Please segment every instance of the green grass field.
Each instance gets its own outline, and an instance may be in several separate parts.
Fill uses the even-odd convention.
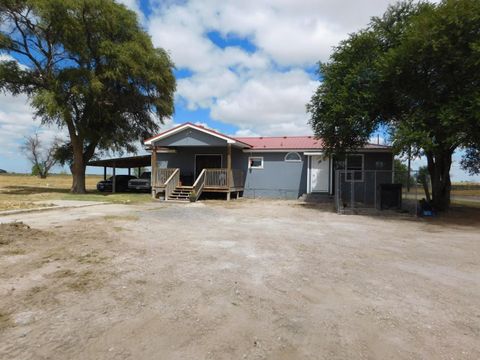
[[[96,183],[104,178],[98,175],[87,175],[86,180],[87,194],[79,195],[70,193],[69,190],[71,185],[72,179],[70,175],[52,175],[45,179],[41,179],[34,176],[18,174],[0,174],[0,211],[38,207],[37,201],[62,200],[73,200],[94,201],[118,203],[134,203],[151,201],[151,196],[147,193],[119,193],[115,194],[98,192],[96,189]]]

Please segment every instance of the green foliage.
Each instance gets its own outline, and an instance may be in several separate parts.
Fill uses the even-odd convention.
[[[394,183],[399,183],[403,185],[405,187],[407,187],[407,185],[412,186],[416,183],[414,177],[409,174],[408,173],[408,169],[407,165],[402,162],[402,161],[398,159],[394,159]],[[410,175],[410,181],[408,181],[409,177]]]
[[[31,169],[31,175],[34,176],[41,176],[42,173],[43,175],[43,169],[42,169],[40,164],[34,164]]]
[[[461,161],[461,165],[463,169],[467,170],[471,175],[479,175],[480,173],[480,149],[471,147],[473,148],[468,148],[465,154],[465,155]]]
[[[72,173],[85,172],[85,165],[97,150],[135,151],[135,143],[157,131],[159,124],[173,113],[173,99],[175,88],[175,79],[172,71],[173,65],[167,53],[162,49],[154,48],[149,36],[139,25],[135,13],[112,0],[5,0],[0,3],[0,51],[22,57],[23,67],[14,61],[0,62],[0,90],[29,95],[37,116],[45,123],[66,127],[70,136]]]
[[[434,197],[443,198],[439,207],[448,205],[450,181],[449,174],[452,153],[458,148],[466,148],[471,155],[480,147],[480,2],[476,0],[444,0],[438,4],[402,2],[390,7],[381,18],[373,18],[367,28],[351,35],[336,48],[328,63],[320,64],[319,73],[323,80],[307,106],[315,134],[323,139],[329,153],[341,153],[363,146],[379,127],[388,129],[395,149],[400,153],[406,154],[410,149],[412,156],[424,154],[427,158],[434,189]],[[473,162],[463,162],[467,168]]]

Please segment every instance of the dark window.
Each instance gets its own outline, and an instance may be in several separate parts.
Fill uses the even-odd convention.
[[[299,153],[295,152],[289,152],[285,157],[285,161],[294,162],[299,162],[301,161],[301,157]]]
[[[361,154],[351,154],[347,155],[346,162],[346,181],[363,181],[364,160],[364,156]]]
[[[262,169],[263,167],[263,157],[249,157],[249,168],[255,168]]]

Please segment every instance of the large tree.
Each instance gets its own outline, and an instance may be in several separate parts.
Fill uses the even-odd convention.
[[[0,51],[14,56],[15,60],[0,62],[0,88],[13,94],[26,93],[29,97],[38,117],[45,123],[54,124],[69,131],[69,143],[64,147],[72,150],[71,170],[73,175],[72,193],[85,193],[85,174],[86,164],[98,150],[119,150],[134,151],[137,141],[156,131],[160,122],[173,113],[173,96],[175,89],[175,79],[172,71],[173,65],[166,51],[154,47],[148,34],[140,27],[135,13],[112,0],[1,0],[0,5]]]
[[[406,154],[410,149],[413,156],[422,155],[426,157],[432,185],[432,203],[438,210],[449,207],[451,185],[449,172],[451,167],[453,153],[458,149],[466,150],[466,158],[463,164],[467,167],[475,166],[474,156],[479,154],[480,144],[480,0],[444,0],[438,4],[402,2],[390,7],[381,18],[373,18],[368,27],[351,35],[335,49],[328,63],[320,64],[319,71],[323,79],[307,107],[311,117],[310,121],[316,135],[324,139],[328,152],[341,153],[364,145],[377,129],[389,129],[393,146],[400,152]]]

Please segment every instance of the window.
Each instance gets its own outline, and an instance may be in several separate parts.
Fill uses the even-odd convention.
[[[286,162],[299,162],[301,161],[301,157],[299,153],[295,152],[290,152],[286,154],[285,159]]]
[[[248,167],[251,169],[263,169],[263,157],[249,157],[248,162]]]
[[[346,162],[346,181],[361,182],[363,181],[364,159],[364,154],[351,154],[347,155]]]

